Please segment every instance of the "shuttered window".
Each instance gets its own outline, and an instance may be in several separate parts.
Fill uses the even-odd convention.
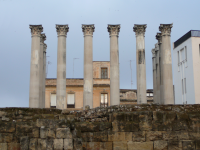
[[[67,108],[75,108],[75,94],[67,94]]]
[[[56,108],[56,94],[51,94],[51,102],[50,107],[52,108]]]
[[[107,107],[108,105],[108,94],[101,94],[101,101],[100,106],[103,107]]]
[[[101,68],[101,78],[104,79],[108,78],[107,68]]]

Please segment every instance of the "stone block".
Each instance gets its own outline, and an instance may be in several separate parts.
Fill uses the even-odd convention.
[[[113,142],[113,150],[127,150],[127,142]]]
[[[153,150],[153,142],[136,142],[130,141],[126,144],[128,145],[128,150]]]
[[[81,133],[81,137],[84,143],[85,142],[94,142],[94,136],[93,138],[94,134],[93,132],[83,132]]]
[[[107,131],[102,131],[104,132],[94,132],[93,135],[93,140],[91,141],[98,142],[104,142],[108,140],[108,135]]]
[[[11,143],[13,138],[13,134],[9,133],[0,133],[0,143]]]
[[[71,133],[69,128],[57,128],[56,131],[56,138],[59,138],[57,139],[62,138],[68,138],[68,139],[72,138],[72,133]]]
[[[72,139],[74,140],[74,150],[82,150],[82,139],[80,138],[76,138]]]
[[[63,139],[54,139],[54,150],[63,150]]]
[[[47,144],[46,139],[38,139],[38,150],[46,150]]]
[[[139,129],[142,131],[148,131],[152,130],[152,120],[153,112],[149,111],[150,112],[140,112],[139,117],[139,122],[140,120],[139,125]]]
[[[73,139],[64,139],[64,150],[73,150]]]
[[[118,122],[114,121],[116,122],[112,122],[112,131],[115,131],[124,132],[122,131],[127,132],[138,131],[139,129],[139,124],[134,122],[124,122],[126,121],[122,122]]]
[[[49,119],[37,119],[36,122],[36,126],[39,127],[45,126],[47,128],[61,128],[61,127],[65,128],[70,126],[70,122],[67,122],[67,120],[63,120]]]
[[[7,113],[4,111],[0,111],[0,118],[6,115]]]
[[[178,139],[177,133],[174,131],[169,131],[171,132],[167,132],[163,133],[163,140],[168,140],[166,141],[170,140],[174,140],[177,141]]]
[[[1,122],[0,125],[0,133],[8,133],[15,132],[15,122]]]
[[[47,132],[48,128],[45,128],[43,125],[40,129],[40,138],[47,138]]]
[[[108,141],[132,141],[132,132],[120,132],[108,131]]]
[[[0,143],[0,150],[7,150],[7,143]]]
[[[189,140],[190,139],[189,134],[187,131],[178,131],[176,133],[179,141],[180,140]],[[199,134],[199,136],[200,136],[200,135]]]
[[[168,142],[167,141],[157,140],[159,141],[154,141],[154,150],[168,150]]]
[[[24,137],[20,137],[20,146],[21,150],[29,150],[29,137],[27,136],[22,136]]]
[[[136,112],[115,112],[113,113],[111,119],[112,117],[111,121],[124,122],[128,121],[132,121],[136,123],[140,122],[139,121],[138,113]]]
[[[112,124],[109,122],[99,122],[99,131],[104,131],[109,129],[112,128]]]
[[[98,149],[99,150],[100,148],[100,142],[86,142],[86,150],[97,150]],[[83,148],[84,149],[85,148],[84,144],[85,145],[84,143]]]
[[[98,122],[77,122],[75,123],[75,127],[78,131],[79,130],[83,132],[98,132],[100,127],[100,123]]]
[[[182,141],[169,140],[168,143],[168,150],[182,150]]]
[[[132,135],[132,141],[135,142],[145,142],[145,131],[136,131],[138,132],[133,132]]]
[[[186,140],[188,141],[183,141],[182,144],[182,149],[185,150],[195,150],[195,142],[190,140]]]
[[[189,139],[192,140],[200,140],[200,132],[188,132],[189,136]]]
[[[47,144],[47,150],[54,150],[54,139],[51,138],[47,138],[46,142]]]
[[[100,142],[100,150],[113,150],[112,143],[113,142]]]
[[[16,133],[32,133],[33,126],[32,126],[31,122],[17,122],[16,125]]]
[[[146,131],[146,141],[153,141],[158,140],[162,140],[163,137],[162,132],[163,131]]]
[[[196,150],[200,150],[200,140],[197,140],[195,141],[196,145]]]
[[[29,150],[38,150],[38,142],[37,138],[31,138],[30,141],[29,146]]]
[[[188,130],[190,125],[189,126],[189,122],[182,120],[175,120],[177,121],[173,121],[172,126],[172,130],[175,131]]]
[[[6,150],[20,150],[20,143],[8,143],[8,149]]]
[[[39,132],[39,128],[33,128],[32,131],[32,137],[37,138],[39,138],[39,134],[40,136]]]

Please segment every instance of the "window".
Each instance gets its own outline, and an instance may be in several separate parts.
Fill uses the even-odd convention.
[[[185,45],[185,59],[187,62],[187,47]]]
[[[101,96],[101,100],[100,107],[107,107],[108,105],[108,94],[103,94],[102,92]]]
[[[185,94],[186,92],[186,78],[184,78],[184,81],[185,85],[184,83],[185,89]]]
[[[150,93],[150,96],[153,96],[153,93]]]
[[[67,94],[67,108],[75,108],[75,94]]]
[[[104,79],[108,78],[107,68],[101,68],[101,78]]]
[[[182,95],[184,94],[184,83],[183,82],[184,82],[182,78]]]
[[[180,60],[179,51],[177,51],[178,61],[178,65],[179,67]]]
[[[51,92],[51,100],[50,107],[52,108],[56,108],[56,94],[52,94]]]
[[[182,63],[185,59],[185,53],[183,48],[180,52],[181,52],[181,61]]]

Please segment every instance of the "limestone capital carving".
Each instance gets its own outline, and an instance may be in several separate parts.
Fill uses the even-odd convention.
[[[147,25],[145,24],[141,25],[137,24],[134,24],[133,31],[135,32],[136,36],[142,35],[143,36],[144,36],[146,31]]]
[[[94,24],[89,25],[85,24],[82,24],[82,31],[85,37],[85,35],[91,35],[92,36],[95,28],[94,25]]]
[[[173,26],[173,24],[160,24],[159,29],[160,32],[161,30],[161,35],[164,36],[166,35],[169,36],[171,35],[171,29]]]
[[[41,32],[43,32],[43,28],[42,25],[29,25],[29,27],[31,30],[32,37],[33,36],[40,36]]]
[[[156,36],[157,41],[158,39],[158,41],[159,46],[162,42],[162,34],[161,33],[157,33]]]
[[[156,56],[156,49],[155,48],[151,50],[152,54],[152,58],[155,58]]]
[[[43,50],[46,54],[47,45],[45,42],[43,46]]]
[[[60,25],[56,24],[56,29],[58,37],[59,36],[66,36],[68,31],[69,31],[69,29],[68,24],[64,25]]]
[[[40,36],[40,43],[43,44],[44,44],[45,39],[46,41],[46,36],[43,32]]]
[[[155,45],[155,51],[159,51],[159,44],[157,42]]]
[[[114,35],[117,36],[119,35],[120,29],[120,24],[114,25],[108,24],[108,27],[107,28],[110,36]]]

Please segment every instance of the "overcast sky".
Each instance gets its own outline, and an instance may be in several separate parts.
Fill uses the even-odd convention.
[[[30,24],[42,24],[43,30],[47,37],[46,43],[47,45],[47,61],[49,61],[47,78],[56,78],[57,54],[57,36],[55,24],[69,24],[69,31],[67,34],[67,78],[73,78],[73,58],[79,58],[74,61],[74,78],[83,78],[83,61],[84,41],[81,24],[95,24],[95,31],[93,35],[93,61],[110,61],[109,33],[107,31],[107,24],[121,24],[119,36],[119,50],[120,72],[120,89],[131,89],[131,81],[130,60],[132,60],[132,70],[133,88],[136,89],[136,39],[133,30],[134,24],[147,24],[145,36],[146,64],[147,89],[153,88],[152,69],[152,56],[151,51],[156,42],[155,36],[158,31],[159,23],[173,23],[171,38],[171,42],[175,41],[191,29],[196,30],[200,30],[199,8],[200,4],[200,0],[112,0],[0,0],[0,107],[29,107],[29,89],[30,69],[31,47],[31,35],[29,27]]]

